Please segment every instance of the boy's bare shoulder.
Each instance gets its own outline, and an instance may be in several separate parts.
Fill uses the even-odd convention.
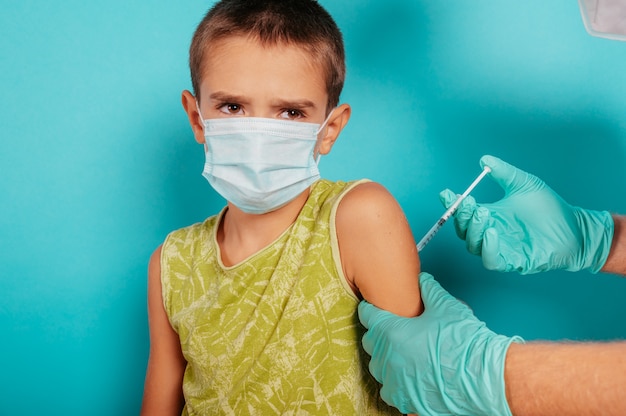
[[[365,222],[384,222],[393,218],[398,214],[404,217],[401,208],[391,193],[381,184],[374,182],[364,182],[357,185],[353,188],[344,196],[337,209],[337,217],[336,221],[338,226],[344,225],[349,227],[350,225],[363,226]]]
[[[344,196],[337,208],[335,222],[337,237],[342,253],[343,260],[348,263],[359,261],[370,252],[376,256],[387,253],[394,246],[400,243],[405,246],[415,245],[408,222],[400,205],[389,191],[381,184],[374,182],[365,182],[357,185]]]

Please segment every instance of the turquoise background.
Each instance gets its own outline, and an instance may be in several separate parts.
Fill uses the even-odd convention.
[[[211,2],[202,1],[38,1],[4,2],[0,20],[0,415],[78,414],[101,415],[133,415],[139,411],[148,350],[146,302],[146,272],[148,257],[169,231],[204,219],[225,204],[201,176],[203,149],[195,143],[180,103],[180,91],[190,86],[186,51],[193,31]],[[332,179],[370,178],[382,183],[400,200],[418,240],[444,211],[436,196],[444,187],[462,192],[479,172],[478,157],[489,152],[543,178],[567,200],[583,207],[624,212],[626,167],[626,43],[592,38],[585,32],[576,0],[478,1],[322,0],[344,32],[347,52],[348,76],[342,100],[353,105],[354,115],[332,153],[320,162],[323,175]],[[612,339],[624,336],[626,281],[613,276],[558,272],[529,276],[488,272],[455,236],[452,224],[447,224],[422,253],[422,269],[432,273],[455,295],[464,299],[493,330],[530,339]],[[497,200],[502,192],[487,179],[473,193],[482,202]]]

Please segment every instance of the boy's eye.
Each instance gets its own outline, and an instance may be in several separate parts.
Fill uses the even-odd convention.
[[[304,117],[304,115],[300,110],[292,109],[287,109],[282,112],[281,115],[282,118],[293,120],[298,119]]]
[[[218,109],[224,113],[232,115],[242,115],[243,113],[242,108],[240,105],[236,104],[224,104]]]

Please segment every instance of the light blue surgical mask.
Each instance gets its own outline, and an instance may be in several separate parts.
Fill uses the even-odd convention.
[[[200,114],[204,128],[206,161],[204,166],[203,175],[219,194],[244,212],[254,214],[262,214],[278,209],[294,199],[312,184],[320,178],[317,161],[314,154],[319,133],[328,122],[328,118],[321,124],[264,118],[242,117],[233,117],[203,120]]]

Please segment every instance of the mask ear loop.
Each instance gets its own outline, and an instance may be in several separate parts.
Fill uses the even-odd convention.
[[[205,121],[201,113],[198,101],[197,102],[197,98],[195,101],[197,110],[201,121],[202,123],[203,131],[204,133],[205,125]],[[206,139],[204,145],[205,155],[208,151],[208,147],[206,141]]]
[[[317,130],[316,135],[320,133],[322,131],[329,121],[336,108],[336,107],[332,109],[322,124],[321,124],[319,129]]]
[[[335,107],[330,111],[328,115],[324,121],[320,126],[316,133],[316,136],[325,128],[331,117],[337,107]],[[318,165],[321,158],[321,155],[318,151],[317,157],[314,156],[314,160]]]
[[[197,98],[195,101],[197,110],[201,121],[204,128],[204,123],[205,121],[201,113],[201,112],[198,101],[197,102]]]

